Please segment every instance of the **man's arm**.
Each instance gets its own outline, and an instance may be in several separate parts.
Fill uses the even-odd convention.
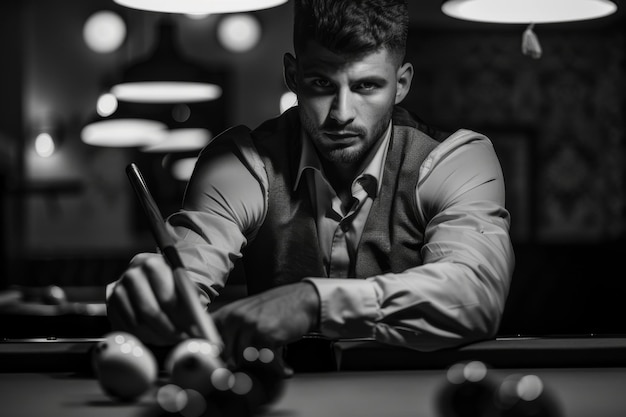
[[[261,222],[265,205],[262,183],[255,178],[239,158],[228,147],[210,146],[201,156],[187,190],[183,210],[169,217],[167,227],[175,240],[177,248],[190,277],[198,286],[200,299],[207,305],[224,285],[235,260],[241,256],[240,250]],[[139,254],[131,262],[128,268],[116,282],[107,286],[107,313],[114,329],[132,332],[146,343],[161,344],[172,344],[185,337],[198,335],[190,334],[189,329],[192,319],[186,315],[186,309],[176,295],[171,269],[160,254]]]
[[[242,161],[229,147],[210,148],[201,155],[186,190],[182,209],[167,219],[168,228],[176,241],[176,245],[190,277],[206,295],[207,303],[216,297],[224,286],[236,260],[242,257],[241,250],[254,236],[261,224],[265,213],[265,199],[263,185],[251,170],[246,161]]]
[[[498,328],[514,265],[514,256],[508,232],[509,216],[504,207],[504,182],[499,163],[490,142],[483,138],[474,141],[475,135],[466,134],[447,141],[433,151],[423,165],[416,193],[417,197],[416,220],[425,225],[425,242],[421,251],[423,264],[397,274],[387,274],[371,277],[364,280],[307,278],[315,286],[321,299],[320,330],[324,335],[333,338],[372,338],[382,342],[424,350],[431,350],[463,344],[493,336]]]
[[[266,210],[267,177],[261,160],[246,136],[238,137],[238,151],[237,156],[227,149],[212,149],[211,154],[200,159],[187,190],[183,210],[167,219],[177,239],[177,247],[191,276],[208,298],[213,298],[224,285],[235,259],[241,257],[241,250],[249,240],[253,239],[262,223]],[[317,327],[317,319],[319,315],[319,298],[314,287],[308,283],[297,283],[278,287],[228,304],[211,314],[224,340],[226,358],[240,358],[245,347],[251,346],[275,348],[297,340]]]

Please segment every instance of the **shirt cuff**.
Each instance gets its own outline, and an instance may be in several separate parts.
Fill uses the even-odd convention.
[[[320,298],[320,306],[319,331],[323,336],[334,339],[365,338],[373,338],[378,309],[376,295],[373,283],[366,280],[356,279],[316,278],[306,278],[302,281],[311,283],[316,289]]]

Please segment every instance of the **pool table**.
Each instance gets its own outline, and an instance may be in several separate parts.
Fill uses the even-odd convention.
[[[446,368],[459,361],[480,360],[487,364],[492,377],[499,382],[510,374],[532,374],[541,378],[565,417],[622,417],[626,415],[626,337],[585,335],[573,337],[521,337],[501,338],[437,352],[417,352],[378,344],[371,341],[351,341],[329,342],[312,338],[289,350],[293,363],[306,362],[308,355],[315,351],[328,355],[327,361],[320,367],[295,366],[296,372],[286,383],[284,391],[278,400],[258,415],[282,417],[418,416],[431,417],[442,416],[437,399],[446,381]],[[156,405],[155,394],[159,384],[133,403],[122,403],[105,396],[90,368],[91,350],[99,339],[49,339],[6,339],[0,342],[0,414],[9,417],[31,417],[39,415],[59,417],[135,416],[186,415],[166,413]]]

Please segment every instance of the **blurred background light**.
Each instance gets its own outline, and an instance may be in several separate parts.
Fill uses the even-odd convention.
[[[198,128],[181,128],[177,129],[172,129],[166,132],[163,140],[155,144],[143,148],[142,151],[147,152],[161,152],[165,153],[170,152],[186,152],[199,150],[208,144],[211,138],[211,134],[208,129]]]
[[[188,158],[183,158],[173,161],[171,165],[171,173],[173,177],[177,180],[182,181],[188,181],[191,176],[197,160],[197,157],[192,157]]]
[[[220,97],[222,91],[220,87],[216,85],[179,81],[143,81],[141,82],[126,82],[118,84],[112,87],[111,92],[120,100],[148,103],[179,102],[190,102],[212,100]]]
[[[110,116],[117,110],[118,106],[118,101],[116,97],[111,93],[104,93],[98,98],[96,106],[96,110],[99,116],[106,117]]]
[[[617,5],[612,1],[606,0],[475,0],[447,0],[442,5],[442,11],[447,15],[459,19],[482,22],[497,23],[518,23],[529,24],[566,22],[593,19],[607,16],[617,11]]]
[[[223,17],[219,22],[217,28],[217,37],[221,44],[228,50],[235,52],[245,52],[250,50],[256,46],[260,40],[261,36],[261,26],[258,20],[253,16],[249,14],[234,14]]]
[[[50,133],[46,132],[42,132],[37,135],[35,139],[34,148],[35,146],[35,152],[40,156],[46,158],[52,156],[55,151],[55,143]]]
[[[172,111],[172,117],[176,122],[180,123],[184,123],[190,118],[191,114],[191,110],[189,106],[185,104],[180,104],[180,103],[173,106]]]
[[[118,119],[107,119],[93,122],[82,128],[81,135],[81,139],[84,143],[95,146],[114,147],[138,147],[152,145],[161,141],[164,139],[167,126],[163,123],[156,121],[144,119],[130,118],[122,118]]]
[[[83,37],[85,42],[90,49],[99,53],[109,53],[118,49],[122,44],[126,37],[126,25],[123,19],[117,14],[111,11],[100,11],[91,15],[86,21],[83,27]]]
[[[113,0],[117,3],[126,7],[148,11],[170,13],[195,14],[224,13],[233,13],[264,9],[274,7],[285,3],[289,0]]]

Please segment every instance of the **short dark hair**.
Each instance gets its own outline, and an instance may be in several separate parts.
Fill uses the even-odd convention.
[[[409,22],[408,9],[408,0],[295,0],[293,41],[296,54],[304,50],[308,41],[313,40],[330,50],[341,55],[358,55],[373,52],[382,48],[386,48],[395,55],[400,63],[404,59]]]

